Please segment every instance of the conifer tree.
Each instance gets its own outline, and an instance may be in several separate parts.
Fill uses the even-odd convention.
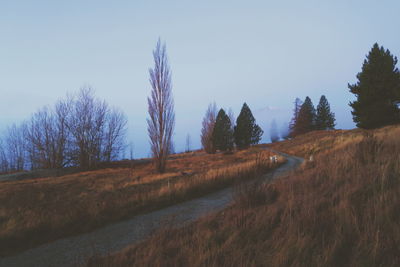
[[[234,137],[236,145],[239,149],[243,149],[248,147],[253,144],[257,144],[261,139],[262,133],[263,135],[263,130],[255,123],[255,119],[250,109],[245,102],[242,107],[241,111],[237,119],[235,128],[234,129]]]
[[[296,123],[294,128],[294,132],[298,135],[306,133],[315,129],[315,122],[316,114],[315,109],[311,100],[308,96],[307,96],[299,111],[299,112]]]
[[[324,95],[322,95],[320,99],[319,103],[317,107],[317,112],[315,122],[315,128],[318,130],[327,130],[334,129],[335,125],[335,117],[334,113],[330,111],[330,106],[328,102],[328,101]]]
[[[352,85],[348,85],[351,93],[355,94],[357,99],[349,104],[353,109],[352,113],[354,121],[358,127],[369,129],[396,123],[400,121],[398,104],[400,99],[400,76],[399,71],[396,67],[397,62],[397,58],[392,55],[389,50],[386,50],[375,43],[364,61],[361,72],[357,74],[358,81]]]
[[[231,124],[229,117],[222,108],[219,110],[214,127],[212,140],[213,142],[214,148],[221,151],[231,151],[233,148],[233,134]]]
[[[254,124],[252,132],[252,134],[250,142],[251,145],[258,144],[261,140],[261,138],[264,132],[259,125],[255,124]]]
[[[296,130],[295,125],[296,127],[297,120],[299,113],[300,110],[303,103],[302,102],[299,98],[296,98],[294,103],[293,116],[290,122],[289,127],[289,137],[293,137],[297,135]]]

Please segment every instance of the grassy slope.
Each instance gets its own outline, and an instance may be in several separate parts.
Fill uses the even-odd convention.
[[[49,241],[92,230],[105,224],[124,219],[131,216],[163,207],[181,201],[195,197],[226,186],[246,177],[253,176],[259,171],[264,171],[272,166],[265,160],[269,153],[258,148],[254,148],[229,155],[218,154],[210,155],[200,152],[178,155],[174,155],[173,159],[169,160],[167,173],[161,174],[154,173],[151,163],[135,165],[133,169],[122,164],[118,167],[76,173],[63,176],[0,183],[0,250],[0,257]]]
[[[312,147],[316,159],[312,162],[307,162],[296,174],[263,187],[246,188],[236,196],[236,201],[230,208],[216,215],[207,217],[182,229],[167,228],[157,233],[143,243],[107,257],[91,259],[88,266],[337,266],[400,266],[400,152],[400,127],[393,126],[369,132],[357,131],[326,133],[312,133],[275,146],[304,155],[309,154]]]

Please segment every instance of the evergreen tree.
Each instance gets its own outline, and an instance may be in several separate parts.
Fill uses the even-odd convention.
[[[358,127],[368,129],[375,128],[399,122],[400,119],[397,105],[400,98],[400,76],[399,71],[396,67],[397,62],[397,58],[392,55],[389,50],[386,50],[375,43],[364,61],[361,72],[357,74],[358,82],[352,85],[348,85],[350,92],[356,95],[357,99],[349,104],[353,109],[352,113],[354,121]]]
[[[293,137],[297,134],[296,132],[296,128],[295,128],[297,121],[297,117],[298,119],[299,112],[303,103],[302,102],[299,98],[296,98],[294,103],[293,116],[289,125],[289,137]]]
[[[251,141],[250,139],[250,144],[255,145],[253,144],[258,144],[261,140],[261,138],[264,132],[263,131],[259,125],[255,124],[254,124],[252,132]]]
[[[255,122],[255,118],[254,118],[250,109],[246,103],[244,103],[241,110],[236,122],[236,126],[234,129],[234,137],[236,145],[240,149],[246,148],[253,144],[257,144],[261,139],[262,133],[263,135],[263,131]]]
[[[213,132],[213,137],[212,139],[215,149],[222,151],[231,151],[233,148],[233,134],[229,117],[225,112],[223,109],[220,109],[217,116]]]
[[[294,128],[294,132],[298,135],[306,133],[315,129],[315,122],[316,114],[315,109],[311,100],[308,96],[307,96],[299,111],[296,123]]]
[[[317,112],[315,122],[315,128],[318,130],[325,130],[334,129],[335,125],[335,117],[334,113],[330,111],[330,106],[325,96],[323,94],[320,99],[319,103],[317,107]]]

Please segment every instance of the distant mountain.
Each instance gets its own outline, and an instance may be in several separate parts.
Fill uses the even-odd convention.
[[[252,111],[258,125],[264,130],[264,134],[262,138],[262,142],[270,143],[270,129],[272,121],[275,119],[277,123],[279,132],[280,134],[283,127],[287,128],[287,126],[290,121],[292,114],[292,110],[287,108],[283,108],[271,106],[267,106]]]

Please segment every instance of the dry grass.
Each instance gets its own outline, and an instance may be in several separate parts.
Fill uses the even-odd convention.
[[[258,148],[253,148],[228,155],[217,154],[211,155],[199,152],[174,156],[168,163],[168,171],[163,174],[154,173],[151,163],[137,165],[133,168],[124,167],[126,163],[117,164],[112,168],[76,173],[63,176],[0,183],[0,250],[0,257],[49,241],[92,230],[105,224],[124,219],[131,216],[163,207],[181,201],[195,197],[231,184],[239,180],[255,176],[260,172],[272,167],[267,161],[262,160],[269,156],[269,152]]]
[[[333,140],[333,144],[339,144],[329,152],[318,153],[314,161],[306,163],[296,174],[263,187],[248,187],[241,190],[232,206],[219,214],[204,218],[197,222],[180,229],[171,228],[160,231],[144,242],[121,252],[107,257],[90,259],[89,266],[400,266],[400,142],[399,138],[400,128],[394,126],[374,131],[353,131],[349,133],[349,140]],[[291,140],[299,143],[298,151],[308,144],[305,140]],[[341,138],[340,134],[333,139]]]
[[[263,146],[269,147],[274,149],[280,151],[290,154],[296,155],[304,158],[308,160],[310,156],[314,156],[321,153],[331,153],[333,150],[342,148],[347,146],[350,144],[358,142],[361,140],[364,131],[360,129],[356,129],[354,130],[342,130],[320,131],[314,131],[300,136],[290,140],[264,145]]]

